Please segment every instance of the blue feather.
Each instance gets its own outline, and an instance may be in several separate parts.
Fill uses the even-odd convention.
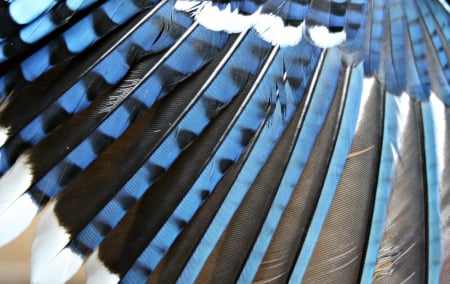
[[[26,24],[31,22],[44,12],[49,9],[57,3],[57,1],[53,0],[36,1],[28,0],[18,0],[10,3],[9,9],[11,18],[18,24]]]
[[[91,0],[89,1],[84,1],[76,3],[72,2],[62,3],[61,2],[55,3],[56,5],[33,21],[21,28],[17,36],[0,41],[0,62],[6,61],[20,53],[28,50],[30,46],[36,43],[43,38],[53,32],[58,28],[64,25],[76,14],[80,12],[80,10],[88,8],[90,5],[95,4],[95,1]],[[66,9],[70,9],[70,11],[66,11]]]
[[[131,67],[128,62],[134,48],[138,46],[142,48],[144,52],[155,53],[175,42],[170,36],[160,35],[152,31],[159,29],[161,24],[161,18],[169,17],[170,13],[169,5],[167,5],[158,10],[159,17],[152,17],[146,21],[135,31],[128,37],[124,37],[121,42],[108,53],[104,54],[104,58],[95,65],[92,70],[86,70],[86,74],[65,92],[53,103],[44,111],[27,125],[19,134],[22,142],[33,146],[48,136],[48,131],[44,131],[43,125],[50,121],[57,119],[57,111],[62,107],[66,113],[71,115],[76,114],[86,109],[99,94],[105,90],[105,87],[96,88],[98,84],[105,80],[111,87],[117,84],[125,77]],[[179,15],[175,17],[179,22],[181,26],[187,27],[191,22],[189,18]],[[1,155],[0,159],[4,165],[8,165],[13,161],[6,161],[9,155]],[[4,173],[9,167],[1,167],[0,173]],[[115,132],[121,132],[118,128]],[[149,102],[147,106],[153,104]],[[1,151],[7,151],[6,148]]]
[[[135,200],[139,199],[152,184],[154,180],[150,178],[153,174],[148,170],[155,166],[159,168],[167,169],[184,149],[180,149],[176,146],[177,142],[176,136],[178,135],[177,130],[187,130],[198,135],[210,121],[204,110],[204,102],[207,98],[218,100],[226,104],[236,95],[241,86],[236,86],[236,89],[230,88],[225,89],[230,93],[221,92],[220,97],[216,97],[218,93],[210,92],[222,84],[223,80],[229,80],[229,78],[224,78],[218,77],[205,92],[202,97],[198,99],[189,111],[176,125],[176,129],[170,135],[166,137],[159,147],[150,157],[147,161],[125,185],[120,190],[115,199],[119,199],[125,196],[132,196]],[[93,233],[96,229],[93,224],[100,222],[108,223],[111,227],[115,227],[125,213],[124,209],[114,207],[117,211],[114,214],[110,213],[115,203],[113,198],[113,202],[109,203],[82,233],[76,238],[83,244],[94,249],[98,244],[103,235],[98,235],[98,238],[84,238],[86,233],[89,237],[93,234],[98,234],[99,232]],[[240,62],[232,58],[243,58],[242,54],[236,53],[228,62],[224,69],[226,71],[220,74],[226,74],[232,70]],[[249,72],[255,72],[257,61],[252,64],[245,65]],[[198,34],[205,34],[201,30]],[[219,176],[215,180],[219,181]],[[92,243],[93,240],[97,240],[96,242]],[[213,179],[210,175],[209,179]]]
[[[367,40],[365,42],[365,62],[364,60],[365,74],[367,76],[372,76],[376,73],[379,68],[380,64],[382,47],[382,42],[384,30],[384,20],[386,16],[385,11],[386,0],[382,0],[373,2],[374,7],[370,19],[370,25],[367,26],[368,32]]]
[[[61,39],[65,48],[72,54],[76,54],[80,53],[103,37],[108,32],[114,30],[117,26],[122,24],[143,9],[143,7],[152,5],[155,2],[142,3],[141,7],[135,6],[132,2],[120,0],[114,0],[106,3],[99,7],[95,10],[62,34]],[[47,45],[31,56],[23,61],[20,65],[21,76],[27,81],[31,82],[46,72],[54,68],[55,65],[61,63],[51,60],[52,54],[59,51],[60,44],[57,40]],[[4,95],[10,92],[8,86],[12,80],[17,80],[17,73],[11,72],[0,78],[0,84],[6,88],[0,89],[0,94]],[[98,20],[102,20],[100,23]]]
[[[280,126],[275,129],[268,126],[263,130],[259,138],[246,164],[248,166],[243,168],[241,173],[232,187],[210,226],[198,246],[198,248],[193,254],[180,276],[178,281],[185,282],[190,282],[196,278],[202,267],[197,264],[203,264],[228,223],[237,207],[242,200],[246,192],[254,179],[258,169],[262,166],[264,161],[270,153],[271,148],[266,146],[273,144],[267,141],[276,141],[284,128],[283,124],[279,123],[283,118],[280,106],[274,110],[273,124]],[[257,101],[258,97],[255,97],[255,100],[250,102],[248,106],[248,116],[243,113],[243,120],[247,117],[247,121],[243,121],[240,127],[247,129],[259,124],[253,120],[263,118],[258,115],[259,109],[259,104],[265,100],[262,96],[259,96],[261,101]]]
[[[428,74],[426,58],[426,48],[423,31],[420,22],[420,16],[417,7],[405,4],[404,9],[406,10],[405,14],[408,21],[408,32],[412,53],[412,60],[408,60],[408,65],[407,72],[409,69],[412,74],[408,76],[410,80],[408,89],[408,93],[415,98],[425,98],[430,91],[431,87],[431,83],[427,74]]]
[[[54,170],[49,172],[50,177],[55,175],[52,171],[59,171],[59,175],[63,175],[64,169],[66,164],[76,164],[80,163],[80,170],[84,169],[97,158],[98,154],[92,151],[83,151],[86,149],[91,149],[91,146],[87,146],[86,143],[94,143],[97,132],[110,137],[117,138],[127,129],[132,121],[133,113],[130,113],[130,107],[127,106],[127,102],[134,103],[129,99],[135,98],[148,107],[152,106],[155,101],[162,98],[165,94],[161,94],[160,88],[154,88],[158,81],[157,76],[152,76],[140,86],[136,86],[134,92],[120,105],[113,111],[112,110],[107,118],[99,125],[97,130],[88,136],[86,140],[70,152],[67,159],[62,160]],[[49,190],[56,193],[60,190],[53,189],[50,185],[57,186],[58,179],[50,178],[46,176],[42,178],[46,181],[43,190],[44,195]],[[180,52],[185,57],[196,58],[192,56],[192,50],[186,44],[184,49],[177,50],[174,54],[175,58]],[[206,35],[202,29],[197,29],[192,35],[194,44],[197,37]],[[191,71],[201,67],[203,58],[197,58],[198,65],[192,64],[194,62],[189,62]],[[227,36],[217,35],[217,45],[223,44]],[[169,57],[163,66],[167,66],[173,57]],[[148,185],[144,183],[140,185],[142,190],[146,189]],[[153,84],[152,94],[147,87],[147,85]],[[155,74],[160,74],[165,71],[163,67]],[[135,113],[140,109],[134,109]],[[47,197],[53,197],[53,194]],[[144,167],[141,171],[145,171]],[[135,195],[139,195],[138,191]],[[115,221],[120,220],[120,218]]]
[[[144,265],[151,271],[154,270],[159,261],[163,256],[159,248],[163,247],[167,248],[171,246],[180,231],[177,221],[181,219],[189,222],[204,200],[200,198],[201,192],[205,189],[209,191],[214,188],[219,181],[223,174],[217,166],[220,160],[233,160],[240,156],[243,150],[239,138],[242,127],[238,127],[232,129],[214,157],[207,166],[197,181],[193,186],[191,191],[186,196],[174,212],[170,219],[166,223],[137,261],[134,267],[125,275],[124,280],[131,281],[136,281],[136,276],[141,270],[138,268]],[[308,59],[309,47],[304,45],[295,48],[300,51],[302,47],[305,48],[305,59]],[[291,107],[284,115],[283,119],[288,120],[292,115],[292,110]],[[290,104],[299,99],[291,94],[288,98]],[[280,103],[274,111],[282,114]],[[291,58],[292,61],[288,61],[290,64],[298,58]],[[259,89],[264,91],[264,82]],[[285,54],[279,54],[278,58],[283,58]],[[313,66],[315,61],[307,61]],[[296,77],[291,72],[290,76]],[[280,119],[283,117],[275,118],[271,119]],[[271,129],[270,125],[265,127]],[[279,73],[273,70],[270,72]],[[244,115],[240,120],[245,119]],[[145,265],[147,263],[151,263],[151,265]],[[305,66],[306,69],[310,66]],[[256,92],[255,96],[259,95]],[[159,257],[155,258],[156,254]],[[234,143],[231,145],[227,144]]]

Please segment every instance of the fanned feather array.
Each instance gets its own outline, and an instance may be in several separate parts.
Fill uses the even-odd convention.
[[[450,281],[450,149],[450,7],[443,0],[312,0],[222,1],[164,0],[44,1],[18,0],[0,2],[0,245],[5,245],[25,230],[39,212],[46,208],[37,228],[31,259],[31,283],[65,283],[86,262],[87,281],[93,283],[248,283],[252,282],[303,283],[434,283]]]

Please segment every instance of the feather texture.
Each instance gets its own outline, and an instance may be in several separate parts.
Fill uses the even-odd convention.
[[[206,1],[200,0],[125,1],[121,0],[49,1],[12,0],[0,2],[0,228],[0,245],[5,245],[25,230],[39,212],[46,209],[39,223],[32,249],[30,278],[33,283],[66,283],[85,262],[88,283],[247,283],[253,282],[296,283],[395,283],[412,282],[447,283],[450,273],[449,153],[450,61],[450,6],[442,0],[329,0]]]

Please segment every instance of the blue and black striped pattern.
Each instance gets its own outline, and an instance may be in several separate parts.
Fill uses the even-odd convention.
[[[122,134],[128,128],[135,118],[147,108],[152,106],[154,102],[161,98],[183,77],[202,66],[209,57],[197,56],[195,54],[196,50],[185,44],[185,49],[179,50],[170,57],[153,72],[156,74],[148,74],[148,78],[142,81],[137,85],[132,87],[126,98],[119,98],[114,104],[109,106],[109,112],[104,112],[104,106],[100,105],[95,118],[97,122],[90,127],[97,127],[92,133],[86,132],[93,130],[83,129],[83,134],[88,135],[86,138],[78,134],[77,140],[73,140],[70,146],[66,145],[61,154],[53,158],[60,159],[62,154],[67,156],[63,159],[51,170],[41,178],[38,173],[35,178],[40,179],[37,183],[36,189],[42,192],[36,196],[47,195],[48,199],[52,197],[66,184],[60,182],[65,181],[75,174],[83,170],[97,158],[101,151]],[[183,70],[171,69],[170,63],[181,57],[190,58]],[[212,41],[207,47],[211,53],[214,48],[219,48],[225,41],[228,36],[219,34],[218,33],[216,42]],[[192,45],[194,46],[199,43],[201,37],[206,37],[204,29],[198,28],[192,35]],[[164,79],[170,74],[173,81],[164,80],[163,83],[159,80]],[[39,160],[41,155],[37,150],[33,158]],[[153,87],[149,89],[148,86],[158,84],[158,80],[162,88]],[[81,143],[72,150],[68,152],[76,143]],[[40,170],[44,173],[47,172],[50,168]],[[49,161],[48,166],[53,167],[52,163]],[[124,91],[122,88],[117,91],[120,92]],[[168,86],[165,91],[164,86]],[[212,56],[213,52],[208,55]]]
[[[43,38],[51,33],[67,24],[71,19],[87,9],[91,8],[92,5],[97,4],[96,1],[91,0],[87,1],[76,1],[58,2],[52,1],[49,7],[45,7],[44,3],[39,3],[46,10],[36,18],[36,15],[28,15],[25,17],[27,11],[35,11],[28,5],[32,4],[36,5],[36,1],[31,1],[31,3],[24,3],[28,1],[17,1],[9,6],[9,12],[12,20],[19,24],[20,29],[18,33],[4,39],[0,44],[0,63],[9,60],[26,51]],[[14,27],[9,27],[8,30],[14,30]]]
[[[85,110],[99,94],[116,85],[122,80],[136,61],[146,54],[156,53],[171,45],[192,22],[187,16],[179,15],[179,25],[172,25],[162,36],[159,31],[169,22],[170,6],[166,5],[157,10],[157,15],[149,20],[137,25],[136,30],[126,37],[122,37],[120,41],[107,52],[103,54],[103,58],[94,64],[91,70],[87,70],[85,75],[80,78],[68,89],[35,118],[29,123],[26,119],[33,115],[31,111],[21,118],[11,117],[12,121],[7,121],[8,109],[4,109],[5,117],[4,125],[14,124],[14,128],[9,130],[12,135],[23,124],[28,123],[21,131],[2,148],[0,173],[4,173],[24,147],[35,145],[42,140],[58,125],[62,123],[73,115]],[[28,106],[36,112],[37,105]],[[10,112],[18,111],[11,106]],[[18,146],[20,151],[16,151]]]
[[[445,180],[448,163],[450,87],[450,14],[439,0],[383,0],[201,1],[248,16],[258,13],[279,17],[285,26],[302,26],[305,35],[294,47],[265,41],[256,24],[236,34],[210,30],[189,11],[174,10],[176,0],[148,1],[105,0],[101,1],[47,1],[16,0],[0,2],[0,68],[0,140],[6,142],[0,146],[0,226],[15,226],[1,214],[18,221],[18,232],[47,204],[51,205],[38,229],[34,253],[49,253],[47,257],[35,257],[50,263],[34,263],[37,278],[56,273],[65,282],[85,259],[89,278],[98,271],[124,283],[226,283],[273,282],[287,283],[445,282],[450,272],[443,265],[450,262],[443,234],[448,228]],[[17,205],[7,204],[18,187]],[[28,202],[23,216],[17,207]],[[324,50],[328,40],[338,44]],[[59,271],[61,261],[69,268]]]
[[[13,84],[17,84],[17,81],[22,82],[31,82],[55,66],[70,59],[80,53],[112,31],[143,10],[154,5],[160,1],[134,1],[115,0],[109,1],[97,8],[71,27],[35,53],[20,63],[20,67],[13,69],[0,78],[0,96],[8,95],[13,89]]]
[[[273,121],[291,120],[295,105],[299,103],[302,89],[310,78],[304,78],[305,82],[288,87],[289,83],[276,80],[282,69],[286,68],[291,80],[296,77],[302,70],[307,70],[315,65],[318,55],[306,45],[295,47],[299,52],[298,56],[291,58],[285,58],[284,67],[282,59],[286,53],[280,53],[272,60],[277,60],[267,72],[267,79],[262,82],[245,105],[241,115],[234,123],[229,126],[229,133],[225,133],[226,137],[206,166],[185,197],[153,239],[143,246],[148,246],[133,265],[129,271],[124,270],[124,280],[131,281],[141,281],[150,275],[142,272],[154,270],[160,259],[164,257],[164,253],[172,244],[183,228],[177,225],[181,219],[185,225],[189,223],[202,204],[201,193],[205,191],[212,195],[218,182],[224,175],[229,164],[235,162],[247,145],[247,137],[249,133],[258,133],[258,126],[269,124]],[[286,125],[282,124],[276,130],[271,128],[261,128],[262,132],[259,139],[278,140]],[[284,106],[275,96],[273,104],[267,105],[267,97],[276,94],[276,88],[280,89],[290,88]],[[245,194],[244,188],[238,185],[240,181],[236,180],[236,185],[230,188],[229,198],[234,199]],[[121,237],[112,235],[105,243],[105,248],[100,247],[100,255],[107,254],[108,243],[115,243]],[[262,161],[262,153],[270,153],[270,148],[261,151],[255,148],[253,158],[259,157],[254,162]],[[232,208],[225,200],[221,210],[227,210],[228,217],[232,212]],[[243,169],[241,178],[252,180],[252,175]],[[255,169],[261,165],[249,163],[247,167]],[[142,213],[142,222],[151,217],[145,218],[146,214]],[[291,68],[296,65],[302,68],[296,69]],[[217,217],[221,222],[225,222],[223,218]],[[166,235],[172,231],[170,239]],[[253,40],[250,36],[246,41]],[[124,255],[116,259],[123,259]],[[266,92],[271,89],[275,92]],[[280,84],[274,85],[274,81]],[[213,233],[218,234],[219,230]]]
[[[174,129],[167,129],[167,136],[154,151],[146,162],[134,175],[118,192],[112,201],[108,203],[105,207],[75,239],[77,243],[81,242],[83,246],[95,249],[104,236],[104,232],[99,231],[97,224],[107,224],[107,227],[114,228],[125,212],[125,211],[131,204],[123,204],[124,200],[138,200],[156,180],[160,175],[169,169],[170,165],[178,156],[202,131],[218,113],[223,107],[227,105],[238,92],[243,88],[242,84],[246,83],[245,77],[248,77],[255,72],[258,67],[259,62],[258,57],[264,49],[264,46],[257,46],[252,40],[257,36],[254,34],[242,44],[253,44],[255,49],[262,49],[256,54],[241,54],[245,51],[252,52],[251,47],[233,55],[223,68],[222,75],[213,81],[206,89],[202,90],[189,100],[190,110],[174,124]],[[240,66],[240,59],[244,58],[248,58],[255,57],[252,64],[248,64],[245,66]],[[229,84],[225,84],[227,88],[223,90],[224,86],[224,80],[228,80]],[[114,214],[110,214],[111,210],[121,210]],[[218,87],[222,92],[215,92]],[[115,204],[121,204],[121,207],[116,207]],[[93,239],[92,235],[99,236]],[[113,220],[110,216],[116,216]],[[228,158],[233,158],[233,154]],[[213,180],[219,179],[219,176]],[[181,108],[179,111],[184,112]],[[154,131],[150,129],[150,133]]]
[[[339,32],[343,30],[345,25],[345,19],[347,0],[326,1],[328,0],[314,0],[316,1],[311,1],[311,5],[307,15],[306,22],[307,26],[324,26],[328,28],[331,32]]]

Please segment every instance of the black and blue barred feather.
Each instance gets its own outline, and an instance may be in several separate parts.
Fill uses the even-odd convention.
[[[4,245],[20,235],[42,210],[31,254],[31,283],[66,283],[85,262],[87,280],[96,283],[235,283],[265,282],[320,283],[447,283],[450,278],[449,203],[450,5],[442,0],[247,0],[243,1],[169,0],[83,0],[13,0],[0,2],[0,245]]]

